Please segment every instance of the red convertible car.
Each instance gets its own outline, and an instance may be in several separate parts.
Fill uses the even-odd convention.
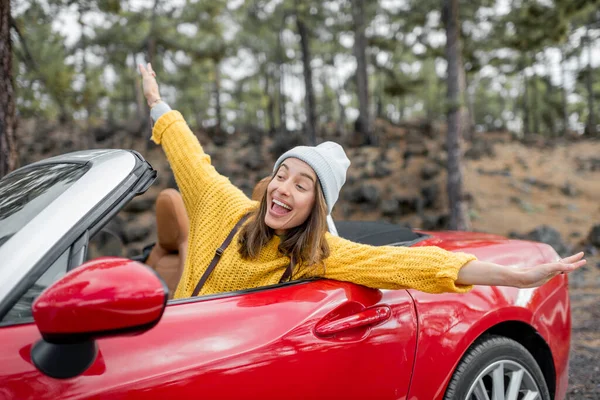
[[[146,191],[157,174],[137,152],[121,150],[95,150],[68,154],[23,167],[0,180],[0,399],[376,399],[563,400],[567,389],[570,333],[570,309],[566,275],[560,275],[540,288],[476,287],[467,294],[427,294],[411,290],[378,290],[331,280],[296,281],[248,290],[177,300],[168,299],[173,279],[165,265],[180,268],[183,248],[166,233],[158,238],[162,254],[131,260],[106,254],[92,257],[93,240],[133,197]],[[507,265],[526,266],[558,259],[555,251],[547,245],[480,233],[424,232],[383,223],[336,222],[338,234],[353,240],[374,245],[413,246],[436,246],[473,253],[481,259]],[[150,262],[158,257],[163,263]]]

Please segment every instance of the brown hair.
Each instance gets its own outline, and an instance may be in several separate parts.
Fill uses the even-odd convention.
[[[325,238],[325,233],[327,229],[327,207],[321,187],[319,183],[315,187],[316,202],[314,202],[313,209],[304,223],[296,227],[288,229],[285,236],[280,242],[278,250],[287,256],[294,258],[296,265],[319,266],[325,258],[329,257],[329,247]],[[253,259],[257,257],[264,246],[272,239],[275,234],[273,229],[266,225],[264,221],[268,208],[266,192],[268,184],[273,178],[264,179],[259,183],[262,196],[259,200],[259,207],[252,212],[248,223],[243,226],[240,233],[238,242],[240,247],[239,251],[243,259]],[[253,194],[253,198],[259,197]]]

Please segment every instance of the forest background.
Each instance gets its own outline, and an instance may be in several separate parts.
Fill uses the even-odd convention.
[[[156,192],[168,186],[176,187],[162,152],[148,141],[151,126],[136,64],[150,62],[157,73],[163,99],[183,114],[219,170],[249,194],[259,179],[268,174],[275,158],[293,145],[335,140],[345,145],[353,164],[333,217],[340,219],[377,219],[429,229],[470,229],[551,243],[561,254],[584,248],[593,262],[571,280],[574,310],[574,346],[570,395],[574,398],[600,398],[600,370],[586,367],[600,358],[600,329],[597,306],[600,278],[596,255],[600,244],[600,128],[598,121],[600,78],[598,50],[600,31],[600,0],[304,0],[124,0],[0,0],[0,175],[36,160],[69,151],[93,148],[133,148],[141,152],[161,172],[155,189],[127,209],[118,231],[129,252],[135,252],[156,237],[152,209]]]

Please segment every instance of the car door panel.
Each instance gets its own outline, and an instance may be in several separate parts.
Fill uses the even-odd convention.
[[[0,392],[10,398],[117,399],[197,398],[221,399],[340,398],[402,399],[407,393],[413,364],[416,341],[416,318],[412,300],[406,291],[380,291],[345,283],[322,280],[227,297],[169,304],[157,327],[139,336],[123,336],[98,340],[99,354],[92,367],[79,377],[63,380],[52,379],[39,373],[29,360],[29,349],[40,337],[34,324],[2,328],[5,339],[0,364]],[[337,319],[360,320],[360,325],[317,336],[314,328],[320,323]],[[381,308],[389,309],[389,317],[367,320],[379,314]]]

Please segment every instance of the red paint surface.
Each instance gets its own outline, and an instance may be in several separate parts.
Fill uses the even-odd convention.
[[[0,398],[73,399],[148,399],[181,398],[234,399],[244,398],[267,399],[440,399],[454,370],[464,353],[477,337],[496,324],[510,320],[531,324],[550,345],[557,368],[557,400],[565,399],[570,321],[565,277],[558,277],[542,288],[524,291],[512,288],[478,287],[466,294],[430,295],[414,291],[380,291],[334,281],[318,281],[265,290],[234,297],[200,300],[168,305],[158,326],[139,336],[98,339],[99,358],[82,376],[61,381],[47,377],[38,372],[29,360],[30,347],[41,337],[34,324],[0,328]],[[439,245],[448,249],[467,251],[489,261],[520,266],[541,262],[555,255],[530,243],[506,240],[492,235],[445,233],[418,245]],[[327,332],[316,333],[323,326]]]
[[[149,324],[159,319],[162,313],[165,301],[164,287],[157,275],[149,268],[138,262],[120,258],[108,257],[90,261],[70,272],[42,293],[32,305],[33,316],[42,335],[111,331]]]

